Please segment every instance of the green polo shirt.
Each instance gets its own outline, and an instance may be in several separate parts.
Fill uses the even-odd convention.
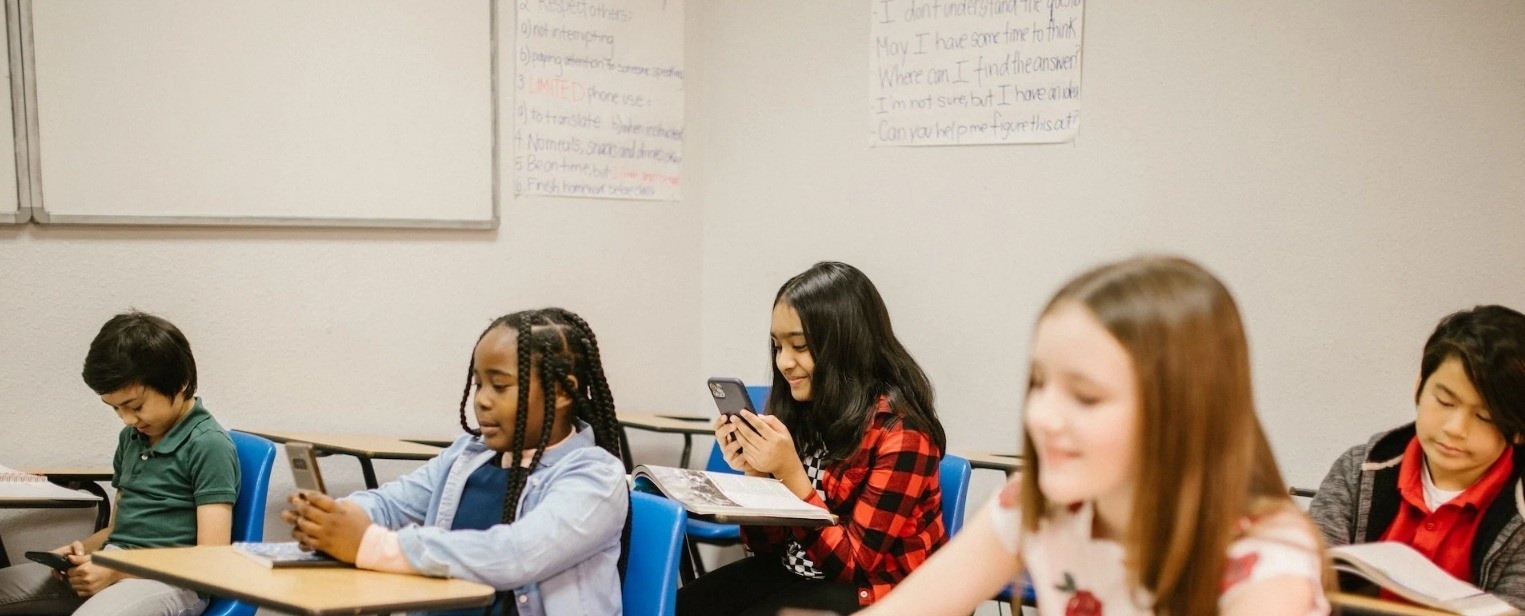
[[[197,543],[196,507],[200,505],[236,502],[240,482],[239,465],[235,447],[228,435],[197,398],[191,410],[155,446],[149,446],[147,437],[131,427],[122,429],[113,462],[114,474],[112,484],[119,492],[114,528],[107,541],[125,548],[191,546]]]

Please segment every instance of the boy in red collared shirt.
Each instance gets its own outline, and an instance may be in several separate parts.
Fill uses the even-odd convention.
[[[1417,421],[1374,437],[1368,443],[1352,448],[1333,466],[1309,508],[1330,546],[1378,540],[1408,544],[1454,576],[1485,589],[1520,609],[1525,607],[1525,524],[1520,507],[1525,498],[1521,480],[1525,448],[1517,447],[1525,438],[1525,315],[1501,306],[1482,306],[1443,318],[1425,345],[1416,393]]]

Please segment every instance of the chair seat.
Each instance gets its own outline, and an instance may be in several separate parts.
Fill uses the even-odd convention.
[[[738,542],[740,539],[739,526],[732,524],[722,524],[688,517],[686,524],[686,532],[689,537],[700,541],[709,543]]]

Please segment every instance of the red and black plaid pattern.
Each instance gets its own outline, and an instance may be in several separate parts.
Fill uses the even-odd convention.
[[[811,494],[806,500],[839,516],[838,524],[820,528],[780,527],[741,527],[743,543],[756,554],[783,554],[789,540],[800,542],[813,563],[828,579],[858,586],[860,605],[868,605],[883,597],[948,539],[941,517],[942,508],[938,472],[941,453],[928,434],[904,427],[884,397],[880,399],[858,451],[845,462],[821,470],[822,494]]]

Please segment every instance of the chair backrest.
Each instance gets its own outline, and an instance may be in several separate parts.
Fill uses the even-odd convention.
[[[264,522],[270,477],[276,455],[275,445],[270,440],[250,434],[232,431],[230,435],[236,448],[240,466],[240,495],[234,506],[232,537],[233,541],[259,541],[263,539]]]
[[[642,492],[630,492],[631,533],[628,549],[628,563],[623,588],[623,613],[629,616],[669,616],[675,613],[676,596],[686,517],[684,510],[675,502],[662,497]]]
[[[939,481],[941,487],[942,515],[946,532],[950,537],[960,530],[964,521],[967,496],[972,468],[968,460],[959,456],[945,453],[940,464]]]
[[[767,402],[771,386],[767,385],[746,385],[747,393],[752,402],[754,407],[760,411],[764,410]]]
[[[717,440],[713,445],[710,454],[706,463],[705,470],[718,473],[735,474],[742,474],[741,472],[731,468],[724,458],[719,442]]]
[[[240,492],[234,506],[231,536],[233,541],[262,541],[269,481],[276,453],[274,443],[262,437],[230,430],[229,434],[235,446],[240,465]],[[201,616],[255,616],[258,611],[256,606],[224,597],[213,597]]]

